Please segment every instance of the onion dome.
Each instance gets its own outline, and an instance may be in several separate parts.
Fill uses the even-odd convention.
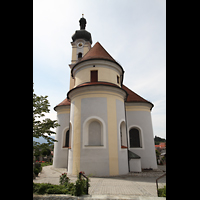
[[[78,39],[84,39],[85,41],[89,41],[92,45],[92,40],[91,33],[85,30],[85,27],[87,22],[85,18],[83,17],[79,20],[80,26],[80,30],[76,30],[75,34],[72,36],[72,38],[73,42]]]

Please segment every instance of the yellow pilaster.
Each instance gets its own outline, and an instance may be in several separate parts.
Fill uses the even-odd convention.
[[[109,167],[110,175],[117,175],[119,174],[118,161],[118,148],[117,131],[117,127],[116,110],[116,98],[112,96],[109,96],[107,99],[107,107],[108,125],[108,136],[109,154]]]
[[[80,172],[80,156],[81,138],[81,99],[82,98],[78,97],[75,99],[74,110],[74,124],[73,147],[73,165],[72,174],[75,175],[79,172]]]

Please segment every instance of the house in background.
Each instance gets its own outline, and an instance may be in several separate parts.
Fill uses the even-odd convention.
[[[80,30],[76,30],[75,34],[72,37],[72,59],[69,65],[71,71],[70,76],[70,86],[66,99],[53,108],[57,113],[57,118],[60,125],[57,129],[55,138],[58,142],[54,143],[53,167],[58,168],[67,168],[69,174],[75,175],[80,171],[84,171],[86,175],[107,176],[126,174],[132,171],[141,172],[142,168],[150,168],[157,169],[151,114],[153,104],[140,96],[123,84],[124,76],[124,68],[106,51],[102,45],[98,42],[92,47],[92,38],[90,33],[85,30],[86,20],[83,16],[80,20]]]

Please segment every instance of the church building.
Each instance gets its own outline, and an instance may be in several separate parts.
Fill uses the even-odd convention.
[[[57,113],[57,119],[60,126],[57,127],[55,139],[59,142],[54,142],[54,150],[53,167],[58,168],[67,168],[68,174],[77,175],[80,171],[84,171],[86,175],[101,176],[112,176],[126,174],[130,172],[141,172],[143,168],[157,169],[151,114],[151,111],[154,105],[137,94],[123,84],[124,76],[124,69],[105,49],[102,45],[98,42],[92,46],[92,38],[90,33],[85,30],[86,24],[86,20],[83,16],[79,21],[81,30],[77,30],[72,37],[72,59],[69,65],[71,71],[70,76],[70,87],[66,99],[53,108]]]

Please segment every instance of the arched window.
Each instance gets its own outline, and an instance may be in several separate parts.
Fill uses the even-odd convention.
[[[71,133],[72,129],[71,126],[71,122],[70,124],[70,128],[68,127],[66,127],[63,131],[62,147],[63,148],[71,148]]]
[[[65,140],[65,147],[69,147],[69,130],[67,130]]]
[[[101,145],[101,126],[99,122],[97,121],[93,121],[89,124],[89,128],[88,137],[89,135],[88,141],[88,145],[94,146],[98,146]]]
[[[135,148],[139,147],[140,148],[141,147],[140,134],[139,130],[136,128],[131,128],[129,131],[129,136],[130,144],[130,148]]]
[[[78,53],[78,59],[82,58],[82,53]]]

